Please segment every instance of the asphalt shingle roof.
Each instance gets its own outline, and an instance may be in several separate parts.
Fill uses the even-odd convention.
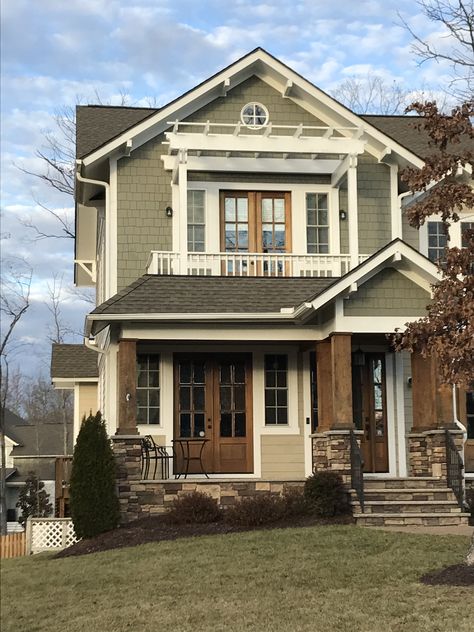
[[[97,355],[95,352],[89,349],[82,344],[52,344],[51,369],[51,378],[90,378],[98,376]]]
[[[281,308],[297,306],[310,297],[320,293],[336,279],[329,277],[309,278],[245,277],[182,276],[145,275],[93,310],[92,314],[210,313],[256,313],[279,312]]]

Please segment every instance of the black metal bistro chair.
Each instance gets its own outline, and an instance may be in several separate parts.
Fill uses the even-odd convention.
[[[169,478],[170,468],[170,462],[173,458],[173,448],[156,444],[152,436],[151,435],[147,435],[141,438],[141,454],[142,476],[143,480],[155,480],[159,466],[160,478],[165,480]],[[153,474],[150,478],[150,469],[153,468]],[[171,454],[167,451],[171,449]]]

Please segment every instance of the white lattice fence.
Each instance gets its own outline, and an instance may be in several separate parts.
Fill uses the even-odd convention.
[[[69,518],[30,518],[27,522],[26,539],[27,537],[27,552],[33,554],[49,550],[65,548],[73,544],[77,541],[72,520]]]

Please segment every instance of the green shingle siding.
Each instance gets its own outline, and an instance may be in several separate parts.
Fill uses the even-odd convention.
[[[391,206],[390,183],[390,171],[388,166],[377,162],[375,158],[365,154],[359,157],[357,171],[358,195],[359,247],[359,252],[363,254],[372,254],[388,243],[391,239]]]
[[[356,293],[349,299],[344,301],[344,315],[349,316],[422,316],[426,314],[426,307],[430,300],[429,294],[409,279],[392,268],[387,268],[362,285]]]

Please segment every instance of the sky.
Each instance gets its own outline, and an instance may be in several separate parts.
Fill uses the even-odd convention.
[[[44,165],[36,153],[45,148],[45,135],[56,132],[55,116],[62,107],[95,102],[118,104],[125,98],[128,105],[160,107],[259,45],[329,93],[347,77],[374,75],[402,84],[407,90],[438,92],[448,83],[449,67],[430,62],[420,65],[411,49],[412,37],[401,24],[403,18],[418,35],[445,49],[450,43],[439,26],[426,18],[414,0],[341,0],[332,3],[325,0],[274,0],[268,3],[255,0],[70,0],[3,0],[1,7],[1,237],[2,271],[7,277],[9,268],[32,270],[31,306],[17,326],[9,362],[28,375],[48,372],[50,346],[46,339],[52,322],[47,306],[50,285],[62,284],[62,318],[72,333],[67,341],[80,342],[85,315],[92,307],[73,288],[73,244],[71,238],[35,240],[35,234],[24,225],[32,222],[45,233],[58,232],[56,222],[41,206],[46,206],[62,216],[73,216],[73,201],[22,170],[40,172]]]

